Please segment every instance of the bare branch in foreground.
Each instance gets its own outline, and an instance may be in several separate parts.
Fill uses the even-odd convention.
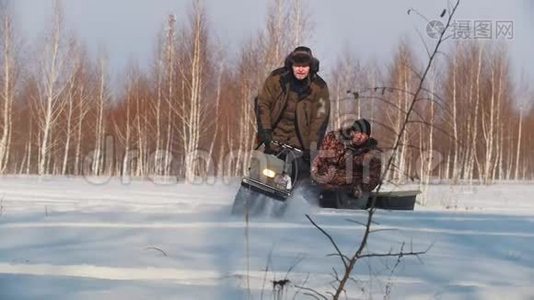
[[[377,231],[371,230],[373,216],[376,209],[375,206],[377,195],[376,193],[370,200],[371,204],[368,210],[368,216],[364,234],[358,248],[349,259],[341,252],[332,236],[323,229],[312,220],[309,215],[305,215],[308,219],[321,233],[327,237],[341,259],[345,268],[345,272],[342,277],[332,297],[333,300],[338,300],[343,292],[346,296],[345,286],[347,282],[351,278],[351,274],[358,260],[362,258],[377,257],[397,257],[397,266],[401,259],[406,256],[414,256],[418,258],[421,255],[427,253],[430,247],[423,251],[414,251],[404,252],[404,242],[399,252],[377,253],[363,253],[366,248],[370,234]],[[407,126],[410,122],[411,114],[417,114],[414,109],[421,93],[425,92],[424,84],[427,76],[439,51],[441,45],[444,40],[445,33],[451,25],[452,19],[459,5],[459,0],[457,0],[449,15],[447,22],[437,41],[433,50],[429,56],[429,60],[419,81],[416,90],[411,94],[412,98],[410,102],[407,110],[402,110],[405,112],[404,119],[396,136],[396,140],[392,149],[392,153],[396,153],[402,142],[402,138],[406,133]],[[385,168],[380,177],[380,183],[376,189],[379,193],[383,183],[389,172],[394,161],[395,155],[391,155],[387,161]],[[384,87],[382,94],[386,91]],[[359,94],[355,93],[355,97]]]
[[[346,269],[348,267],[347,263],[348,257],[347,257],[344,255],[342,253],[334,240],[331,235],[314,222],[308,214],[306,214],[306,218],[320,231],[329,239],[334,248],[335,248],[338,255],[342,261]]]

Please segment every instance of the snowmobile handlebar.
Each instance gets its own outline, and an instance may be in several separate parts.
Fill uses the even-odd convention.
[[[280,147],[287,150],[293,151],[300,154],[301,153],[303,153],[303,150],[299,148],[297,148],[288,144],[273,140],[271,143]]]

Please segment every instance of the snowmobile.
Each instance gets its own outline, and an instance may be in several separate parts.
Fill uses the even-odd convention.
[[[232,214],[241,214],[257,215],[263,212],[268,213],[267,209],[271,207],[273,215],[281,215],[286,205],[286,200],[290,197],[295,186],[298,170],[296,163],[297,159],[302,156],[303,152],[302,150],[287,144],[275,141],[270,142],[281,149],[275,153],[265,153],[257,149],[253,151],[247,175],[241,181],[240,187],[235,197],[232,209]]]
[[[299,168],[296,163],[303,154],[302,150],[281,142],[273,141],[274,145],[278,146],[281,150],[274,154],[265,153],[257,149],[253,151],[248,173],[241,181],[240,187],[234,199],[232,214],[245,215],[271,214],[275,216],[281,216],[284,212],[288,200],[291,196],[297,182]],[[393,210],[413,210],[417,195],[421,191],[396,191],[372,192],[356,198],[349,190],[342,189],[332,190],[322,189],[311,180],[303,180],[298,183],[303,185],[304,196],[308,201],[313,203],[316,196],[319,207],[341,209],[368,209],[375,198],[375,208]]]

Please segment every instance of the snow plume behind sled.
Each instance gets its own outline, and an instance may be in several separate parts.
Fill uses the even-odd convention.
[[[236,194],[232,208],[232,215],[244,215],[248,212],[248,216],[254,216],[275,217],[279,218],[284,217],[289,217],[289,218],[301,216],[312,211],[312,206],[317,206],[317,200],[313,198],[313,194],[308,186],[304,184],[300,184],[295,187],[291,196],[284,201],[279,200],[266,195],[244,186],[241,186],[237,194]]]
[[[286,201],[277,200],[259,192],[255,191],[249,187],[241,186],[237,194],[236,194],[232,208],[232,215],[243,215],[247,214],[251,216],[268,216],[281,217],[284,213],[287,203]]]
[[[304,180],[299,183],[294,189],[291,197],[286,200],[287,205],[284,211],[284,218],[294,219],[298,219],[300,217],[304,217],[305,214],[309,214],[319,209],[318,202],[318,194],[316,189],[309,184],[309,180]]]

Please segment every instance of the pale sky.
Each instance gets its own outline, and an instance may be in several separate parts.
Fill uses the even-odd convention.
[[[426,35],[426,21],[413,14],[407,15],[408,8],[415,8],[430,20],[438,19],[442,9],[447,7],[448,2],[440,0],[377,0],[373,1],[353,0],[303,0],[303,5],[308,5],[314,28],[313,38],[307,43],[321,61],[321,68],[326,69],[332,65],[336,57],[347,49],[365,62],[372,59],[384,65],[389,63],[399,41],[408,37],[416,49],[423,49],[417,30],[430,44],[433,40]],[[143,66],[148,65],[154,52],[157,35],[165,23],[167,15],[171,13],[177,15],[178,23],[186,21],[184,17],[191,0],[63,0],[67,29],[77,33],[93,53],[105,48],[113,74],[119,74],[130,60],[135,59]],[[509,46],[516,81],[522,76],[529,82],[534,82],[534,0],[489,1],[479,0],[463,0],[455,19],[468,21],[472,24],[476,21],[488,21],[493,25],[491,38],[495,40],[496,22],[513,21],[513,38],[499,40]],[[210,27],[218,40],[223,41],[228,53],[235,53],[242,41],[254,35],[265,22],[268,0],[204,0]],[[52,13],[52,0],[10,0],[14,7],[19,28],[30,47],[43,30]]]

